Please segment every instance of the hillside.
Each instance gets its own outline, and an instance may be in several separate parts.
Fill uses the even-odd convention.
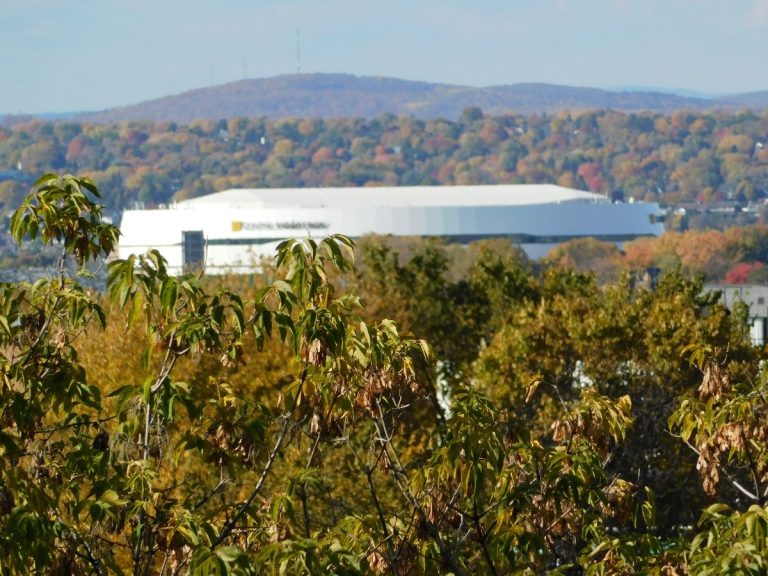
[[[455,121],[389,115],[372,118],[266,120],[262,118],[210,119],[181,124],[148,121],[129,123],[29,122],[10,128],[0,127],[0,212],[19,203],[34,175],[55,171],[87,174],[103,185],[107,207],[117,212],[138,202],[153,206],[236,187],[396,186],[513,183],[553,183],[607,195],[686,206],[686,217],[676,217],[677,226],[723,226],[720,216],[703,212],[701,207],[730,201],[730,224],[741,224],[768,217],[763,205],[768,199],[768,114],[688,111],[667,113],[596,110],[542,114],[485,115],[474,110]]]
[[[219,86],[198,89],[129,106],[78,115],[79,120],[98,123],[129,120],[173,121],[179,123],[188,123],[197,119],[223,119],[241,117],[264,117],[269,118],[302,117],[322,118],[345,117],[371,118],[386,113],[419,117],[456,119],[466,107],[475,106],[490,114],[555,112],[563,110],[598,109],[668,112],[680,109],[700,110],[731,106],[727,103],[658,92],[619,92],[600,89],[529,83],[479,88],[378,77],[360,77],[344,74],[300,74],[239,81]]]
[[[730,103],[737,107],[741,108],[764,109],[768,108],[768,90],[760,91],[729,96],[725,99]]]

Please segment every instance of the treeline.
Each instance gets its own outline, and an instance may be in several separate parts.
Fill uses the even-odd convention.
[[[614,243],[591,238],[582,238],[569,241],[557,246],[545,257],[538,261],[527,263],[532,269],[556,266],[579,273],[592,275],[597,283],[603,286],[618,282],[624,277],[641,279],[649,268],[657,268],[660,273],[680,273],[689,278],[700,278],[708,282],[735,284],[768,284],[768,225],[741,226],[722,230],[691,230],[684,232],[668,232],[659,237],[638,238],[619,247]],[[441,250],[452,263],[449,269],[449,277],[465,274],[472,256],[485,247],[497,245],[503,253],[508,245],[507,240],[501,239],[476,243],[465,246],[446,244],[438,240],[399,239],[373,236],[360,240],[364,244],[382,242],[402,248],[401,252],[407,256],[418,246],[431,242]],[[520,249],[519,256],[526,260],[524,253]]]
[[[64,250],[52,276],[35,283],[4,283],[0,327],[0,450],[0,561],[7,573],[212,575],[311,574],[463,575],[764,574],[768,569],[768,383],[762,367],[766,349],[751,346],[745,307],[727,311],[700,283],[676,271],[663,275],[654,291],[635,286],[628,277],[602,288],[591,275],[555,265],[531,265],[514,245],[496,239],[451,252],[430,240],[397,245],[373,239],[360,242],[353,270],[353,246],[346,236],[281,244],[275,263],[253,277],[170,276],[158,252],[109,263],[106,293],[87,292],[69,267],[112,252],[119,229],[101,221],[95,186],[88,180],[47,176],[10,222],[15,241],[61,242]]]
[[[737,200],[745,203],[768,196],[768,114],[677,112],[668,114],[597,111],[535,115],[485,116],[479,108],[467,108],[458,122],[383,115],[375,119],[289,119],[285,120],[245,119],[194,122],[184,126],[169,122],[134,122],[102,125],[65,122],[47,123],[33,122],[0,129],[0,201],[6,211],[23,197],[30,185],[17,170],[20,165],[24,174],[58,171],[88,174],[101,183],[108,209],[118,212],[139,202],[149,207],[236,187],[292,187],[525,183],[554,183],[626,199],[657,201],[671,205]]]
[[[711,282],[724,282],[734,284],[753,283],[768,284],[768,228],[764,225],[733,227],[723,230],[691,230],[684,232],[667,232],[659,237],[640,238],[624,244],[621,249],[614,244],[589,238],[573,240],[556,247],[546,258],[580,272],[592,272],[601,283],[617,281],[623,273],[637,273],[649,268],[657,268],[665,272],[680,270],[688,276],[700,276]]]

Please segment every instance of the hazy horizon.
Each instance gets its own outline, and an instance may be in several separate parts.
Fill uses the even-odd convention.
[[[0,19],[4,24],[0,40],[0,73],[5,87],[0,92],[0,113],[59,113],[106,109],[243,79],[263,78],[296,72],[299,62],[302,72],[350,73],[359,76],[380,76],[472,86],[487,86],[533,82],[612,89],[653,87],[677,93],[728,94],[765,90],[768,85],[761,77],[761,56],[768,51],[768,0],[738,0],[728,3],[704,0],[544,0],[533,4],[517,1],[488,0],[472,4],[463,0],[404,2],[333,0],[317,5],[304,0],[265,0],[257,4],[239,0],[216,6],[200,1],[165,0],[161,5],[147,0],[76,0],[62,5],[51,0],[0,0]]]

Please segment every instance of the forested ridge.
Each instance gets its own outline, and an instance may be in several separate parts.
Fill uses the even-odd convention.
[[[746,107],[759,111],[768,108],[768,92],[757,92],[706,97],[697,97],[649,88],[607,89],[540,83],[524,83],[479,87],[408,80],[390,77],[321,73],[302,73],[263,78],[244,79],[215,86],[194,89],[129,105],[88,112],[73,111],[63,114],[42,114],[40,118],[70,117],[89,122],[107,122],[145,120],[185,123],[203,119],[227,119],[241,117],[264,117],[274,119],[293,117],[329,118],[348,117],[373,118],[385,113],[412,116],[423,119],[438,118],[457,119],[466,107],[477,106],[494,115],[512,113],[551,113],[566,110],[609,109],[630,112],[642,111],[669,112],[682,109],[697,110],[724,110],[733,111]],[[7,115],[2,121],[9,125],[29,120],[31,116]]]
[[[413,116],[423,119],[434,118],[456,119],[466,107],[479,106],[491,114],[556,112],[568,109],[608,109],[628,111],[648,110],[665,113],[681,109],[711,110],[715,109],[734,110],[738,106],[749,106],[757,110],[763,110],[768,104],[765,93],[755,93],[712,99],[704,99],[650,91],[617,91],[540,83],[521,83],[483,87],[474,87],[390,78],[317,73],[288,75],[259,79],[248,79],[189,91],[132,105],[79,115],[83,120],[98,122],[133,120],[175,121],[183,124],[200,119],[227,119],[237,117],[266,117],[272,119],[291,117],[309,117],[320,118],[353,117],[372,118],[385,113]]]
[[[302,73],[263,78],[244,79],[215,86],[204,87],[128,105],[97,111],[39,115],[50,118],[69,116],[88,122],[107,122],[145,120],[187,123],[197,120],[245,117],[264,117],[274,119],[293,117],[329,118],[348,117],[373,118],[385,113],[412,116],[422,119],[438,118],[457,119],[465,108],[475,106],[495,115],[514,113],[555,113],[567,110],[608,109],[628,112],[647,111],[670,113],[676,110],[718,110],[733,111],[748,107],[758,111],[768,109],[768,91],[705,97],[641,87],[608,89],[540,83],[518,83],[481,87],[408,80],[390,77],[321,73]],[[7,115],[4,120],[6,124],[20,123],[31,118],[23,115]]]
[[[591,574],[762,574],[768,570],[768,382],[763,367],[765,348],[750,345],[747,310],[738,304],[731,312],[679,269],[664,272],[654,290],[641,287],[627,274],[605,284],[556,260],[533,263],[506,240],[480,241],[462,250],[430,240],[365,239],[356,246],[345,236],[284,242],[261,273],[238,277],[170,276],[157,251],[108,263],[107,290],[100,294],[82,288],[91,266],[113,250],[120,231],[103,220],[97,186],[87,178],[45,175],[10,220],[10,233],[18,243],[41,242],[59,249],[51,274],[35,282],[0,283],[0,574],[393,574]]]

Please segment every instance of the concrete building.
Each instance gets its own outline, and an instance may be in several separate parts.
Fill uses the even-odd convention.
[[[657,203],[614,203],[601,195],[550,185],[495,185],[485,186],[274,189],[232,189],[175,204],[165,209],[124,211],[121,225],[120,258],[155,247],[167,258],[170,270],[176,271],[203,263],[208,273],[251,270],[261,257],[272,255],[277,244],[286,238],[310,235],[318,239],[337,232],[356,238],[369,233],[402,236],[436,236],[463,243],[490,237],[508,237],[519,243],[532,258],[540,257],[557,244],[571,239],[590,236],[616,242],[662,233],[661,212]]]

